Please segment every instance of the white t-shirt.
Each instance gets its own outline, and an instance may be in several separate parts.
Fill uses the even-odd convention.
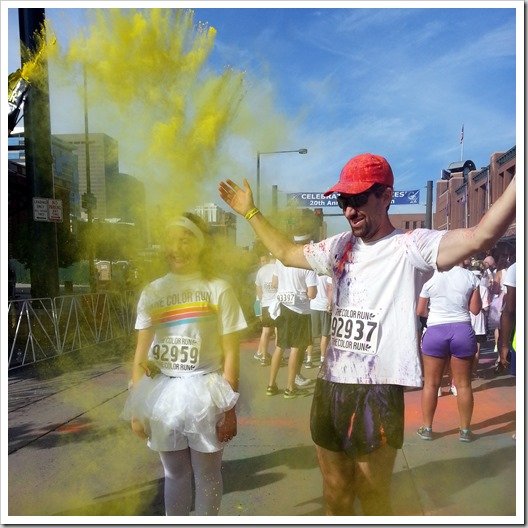
[[[274,274],[278,280],[278,287],[276,296],[276,300],[287,308],[297,313],[306,314],[310,314],[310,300],[307,295],[307,291],[308,287],[317,286],[317,275],[314,271],[298,268],[285,266],[278,260],[276,260]]]
[[[317,275],[317,294],[315,298],[310,300],[310,306],[311,310],[322,311],[329,311],[332,303],[331,294],[332,279],[325,275]]]
[[[514,263],[508,267],[504,276],[503,285],[505,286],[516,287],[516,263]]]
[[[482,280],[482,272],[478,270],[470,270],[476,276],[479,283],[479,293],[481,298],[482,304],[482,308],[479,314],[475,315],[470,312],[471,324],[476,335],[486,335],[486,325],[484,309],[488,306],[488,289],[486,284]]]
[[[139,298],[135,328],[139,330],[155,326],[155,336],[147,357],[155,361],[163,373],[169,376],[214,372],[222,367],[221,336],[241,330],[247,327],[242,311],[233,290],[226,281],[219,279],[206,280],[201,278],[199,274],[181,275],[169,273],[146,286]]]
[[[261,306],[264,307],[268,307],[275,298],[278,289],[272,287],[272,280],[274,273],[275,267],[275,263],[266,263],[258,270],[255,281],[255,285],[260,287],[262,291]]]
[[[416,286],[419,282],[418,273],[435,269],[439,243],[445,232],[422,229],[406,232],[397,230],[377,241],[368,243],[356,238],[348,231],[317,243],[304,246],[304,254],[312,268],[333,278],[333,301],[331,338],[325,361],[318,375],[324,379],[342,383],[373,384],[393,384],[418,387],[422,385],[418,343],[417,318],[415,314],[417,295]]]
[[[429,299],[429,313],[427,321],[428,327],[440,324],[463,322],[471,322],[470,314],[468,306],[469,301],[474,290],[479,287],[480,281],[478,277],[471,271],[459,266],[455,266],[447,271],[436,271],[431,279],[425,283],[420,293],[420,297]]]

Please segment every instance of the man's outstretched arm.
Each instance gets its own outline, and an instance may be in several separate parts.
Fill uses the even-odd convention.
[[[486,213],[476,226],[468,228],[455,229],[447,232],[440,243],[437,259],[438,270],[446,270],[459,263],[466,258],[480,252],[492,248],[498,240],[506,231],[515,218],[516,205],[515,176],[504,192]]]
[[[220,183],[218,189],[221,198],[237,213],[248,220],[252,228],[257,236],[270,252],[280,261],[287,266],[307,269],[311,269],[304,255],[303,246],[295,244],[291,241],[282,233],[270,224],[262,214],[255,206],[251,189],[246,179],[244,179],[243,188],[239,186],[233,181],[229,179]]]

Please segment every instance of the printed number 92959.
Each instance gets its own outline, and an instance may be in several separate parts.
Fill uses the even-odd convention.
[[[199,352],[198,348],[185,345],[179,347],[176,345],[169,346],[165,344],[160,345],[156,344],[152,350],[152,355],[155,360],[168,361],[194,364],[198,361]]]

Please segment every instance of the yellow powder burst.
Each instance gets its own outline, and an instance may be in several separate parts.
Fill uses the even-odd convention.
[[[102,9],[95,11],[94,21],[85,34],[74,38],[64,56],[64,64],[72,68],[84,67],[86,71],[90,110],[102,111],[110,123],[119,129],[120,159],[125,152],[127,165],[134,167],[137,176],[145,182],[158,207],[176,214],[197,204],[205,180],[212,181],[216,176],[215,166],[218,162],[221,144],[232,125],[244,93],[244,75],[228,68],[221,75],[208,71],[205,66],[213,47],[217,30],[204,24],[194,24],[194,12],[185,10],[159,9],[136,10]]]
[[[33,36],[35,43],[35,49],[30,49],[21,42],[22,67],[18,70],[9,76],[9,91],[13,89],[17,81],[21,78],[38,89],[47,89],[47,71],[46,66],[48,60],[57,55],[56,38],[49,25],[46,22]]]
[[[162,9],[89,9],[95,18],[84,33],[77,35],[56,60],[57,73],[70,82],[86,69],[91,132],[105,132],[119,140],[119,160],[138,178],[143,181],[150,196],[150,232],[161,233],[161,226],[167,217],[172,217],[203,203],[203,186],[218,182],[220,168],[228,166],[235,180],[250,176],[225,144],[227,139],[250,150],[274,150],[286,144],[288,122],[275,111],[271,93],[254,82],[251,87],[246,86],[245,74],[228,68],[218,75],[206,67],[214,44],[217,30],[204,24],[195,24],[193,11]],[[111,474],[117,480],[116,489],[123,489],[123,482],[144,485],[144,476],[138,470],[143,463],[136,458],[141,450],[147,458],[153,454],[128,431],[128,424],[118,422],[117,429],[126,428],[126,434],[114,435],[111,426],[117,420],[115,408],[103,407],[97,397],[99,389],[96,381],[74,401],[70,398],[67,403],[85,411],[91,428],[85,442],[74,443],[63,430],[66,454],[56,472],[63,475],[65,496],[54,497],[53,502],[71,510],[94,503],[85,483]],[[252,255],[221,240],[215,242],[214,271],[228,270],[239,288],[252,264]],[[142,513],[156,490],[149,490],[142,499],[134,495],[119,497],[133,513]],[[101,469],[99,451],[106,443],[114,445],[116,455],[109,466]],[[39,79],[38,60],[26,72],[30,80]],[[122,362],[129,362],[133,354],[133,343],[128,343]],[[51,57],[51,51],[43,44],[40,57]],[[52,485],[41,492],[51,497],[55,492]],[[65,371],[78,367],[65,361],[63,367]],[[249,283],[251,293],[248,297],[252,304],[255,286]],[[84,360],[76,351],[74,359],[79,365]],[[102,506],[98,511],[108,515],[114,514]],[[82,79],[78,84],[82,102]]]

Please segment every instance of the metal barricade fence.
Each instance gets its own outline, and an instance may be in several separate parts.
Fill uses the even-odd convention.
[[[98,344],[125,337],[133,330],[138,293],[132,290],[122,292],[106,292],[61,296],[54,298],[15,300],[9,301],[8,317],[9,361],[9,369],[20,367]]]

